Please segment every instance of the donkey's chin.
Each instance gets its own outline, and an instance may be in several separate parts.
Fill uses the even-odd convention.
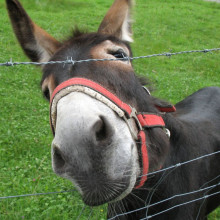
[[[121,200],[127,196],[133,189],[136,181],[136,178],[131,178],[131,179],[126,185],[125,183],[121,184],[125,187],[120,187],[121,183],[115,183],[104,185],[100,186],[102,187],[96,187],[98,188],[91,191],[84,192],[82,195],[83,202],[87,205],[90,206],[99,206],[108,203],[112,203]]]
[[[132,168],[126,172],[124,172],[122,176],[115,179],[103,178],[103,176],[99,176],[99,178],[95,178],[95,179],[94,183],[90,177],[90,181],[80,186],[78,184],[77,188],[80,188],[79,192],[80,192],[83,200],[86,205],[91,206],[96,206],[103,205],[103,204],[116,202],[123,199],[124,198],[134,189],[139,173],[139,167],[133,166],[131,165]],[[133,165],[135,164],[133,161]]]
[[[100,191],[96,193],[94,192],[87,193],[83,196],[82,197],[83,202],[87,205],[90,206],[99,206],[104,204],[109,203],[120,200],[121,199],[117,199],[123,194],[123,190],[122,192],[114,192],[110,194],[105,191]]]
[[[88,185],[80,187],[81,191],[82,198],[85,204],[91,206],[96,206],[103,205],[103,204],[116,202],[126,197],[134,188],[139,175],[140,175],[140,169],[137,163],[137,160],[134,160],[135,156],[134,157],[130,165],[130,169],[126,169],[121,175],[112,176],[108,176],[108,178],[103,178],[103,176],[99,176],[98,178],[95,178],[95,182],[90,182],[90,186]]]

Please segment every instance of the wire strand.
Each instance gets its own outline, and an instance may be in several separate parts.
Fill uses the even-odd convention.
[[[156,216],[164,213],[178,207],[192,203],[200,200],[209,198],[210,197],[215,195],[220,194],[220,190],[219,192],[217,192],[207,195],[204,196],[193,200],[188,201],[184,203],[182,203],[167,209],[162,211],[150,216],[148,216],[145,218],[140,219],[140,220],[144,220],[149,219]]]
[[[148,176],[149,176],[165,171],[176,167],[180,167],[181,166],[195,161],[211,156],[215,155],[220,153],[220,151],[218,151],[208,154],[195,158],[191,160],[186,161],[181,163],[178,163],[169,167],[159,170],[146,174]],[[139,177],[145,176],[143,175]]]
[[[220,48],[213,48],[211,49],[197,50],[183,51],[172,53],[166,53],[154,54],[145,56],[131,57],[127,57],[111,59],[96,59],[78,60],[74,60],[71,58],[66,60],[60,61],[37,62],[13,62],[12,59],[9,61],[4,63],[0,63],[0,66],[5,66],[26,65],[44,65],[51,64],[49,65],[58,64],[71,64],[73,65],[77,63],[105,61],[131,60],[134,60],[148,58],[163,56],[170,57],[176,55],[186,54],[193,53],[205,53],[217,51],[220,51]],[[162,200],[156,203],[148,205],[148,206],[125,213],[121,214],[109,219],[109,220],[113,219],[122,215],[125,215],[133,212],[142,210],[148,207],[148,208],[164,202],[175,198],[178,197],[187,195],[203,191],[219,186],[220,183],[194,191],[182,194],[178,194],[164,200]],[[179,167],[186,164],[214,155],[220,153],[220,151],[218,151],[213,153],[205,155],[202,156],[194,159],[173,165],[164,169],[159,170],[154,172],[148,173],[147,176],[149,176],[162,172],[166,171],[170,169]],[[76,189],[71,190],[54,192],[41,193],[29,194],[20,195],[8,196],[0,197],[0,200],[12,198],[18,198],[32,196],[48,195],[55,194],[66,193],[76,191]],[[182,203],[165,210],[162,211],[143,219],[149,219],[155,216],[159,215],[175,208],[195,202],[199,200],[206,199],[209,197],[219,194],[220,192],[217,192],[212,194],[203,196],[203,197],[188,201],[189,202]],[[92,213],[91,211],[90,216]]]
[[[25,65],[35,65],[60,64],[71,64],[73,65],[77,63],[89,62],[108,61],[128,60],[134,60],[139,59],[156,57],[161,56],[171,57],[171,56],[184,54],[195,53],[205,53],[217,51],[220,51],[220,48],[213,48],[211,49],[195,50],[185,51],[181,51],[172,53],[168,52],[157,54],[148,55],[144,56],[132,57],[114,58],[112,59],[95,59],[77,60],[73,60],[72,58],[61,61],[57,61],[39,62],[13,62],[12,59],[9,61],[4,63],[0,63],[0,66],[6,66]]]
[[[179,194],[177,194],[168,198],[152,204],[148,205],[144,207],[127,212],[120,214],[116,215],[113,217],[107,220],[112,220],[116,218],[121,216],[130,214],[136,212],[155,206],[162,203],[173,199],[179,197],[193,194],[204,191],[212,189],[220,185],[220,182],[216,184],[211,186],[207,187],[197,190],[185,193]]]
[[[74,190],[61,191],[53,192],[42,193],[28,194],[19,195],[9,196],[0,197],[0,200],[12,198],[18,198],[22,197],[37,196],[44,195],[57,194],[66,193],[76,191],[76,189],[72,189]]]
[[[173,165],[164,169],[159,170],[154,172],[148,173],[147,176],[148,176],[162,172],[170,169],[179,167],[185,164],[187,164],[195,161],[198,160],[215,155],[215,154],[219,154],[220,152],[220,151],[218,151],[213,153],[212,153],[201,156],[188,161],[182,162],[184,163],[179,163],[175,165]],[[76,191],[76,189],[74,189],[72,190],[56,192],[41,193],[29,194],[20,195],[6,196],[0,197],[0,200],[12,198],[26,197],[30,196],[47,195],[52,194],[65,193],[73,191]]]

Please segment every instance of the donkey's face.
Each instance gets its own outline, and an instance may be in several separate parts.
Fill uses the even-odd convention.
[[[123,197],[130,193],[134,186],[139,173],[139,166],[136,145],[132,137],[127,125],[113,110],[103,103],[85,94],[78,92],[68,94],[60,100],[57,105],[57,111],[55,135],[52,145],[52,162],[55,173],[72,181],[81,193],[85,202],[90,205],[97,205]],[[106,62],[92,62],[70,65],[53,65],[47,66],[43,69],[44,73],[42,81],[42,88],[45,94],[51,93],[51,78],[55,86],[70,78],[79,77],[90,79],[98,83],[114,93],[119,95],[121,99],[125,100],[132,104],[132,98],[129,99],[127,91],[129,87],[129,78],[135,80],[133,70],[130,62],[126,61]],[[79,60],[91,58],[110,58],[121,57],[130,55],[130,49],[126,44],[116,38],[95,33],[96,34],[81,34],[72,38],[67,44],[50,59],[55,60],[66,59],[63,57],[72,57],[73,60]]]
[[[55,133],[54,139],[52,143],[52,162],[55,173],[72,181],[81,193],[86,204],[91,205],[97,205],[123,198],[131,192],[135,185],[141,169],[136,144],[125,121],[122,120],[111,108],[99,101],[81,92],[73,92],[60,99],[57,105],[57,109]],[[6,0],[9,13],[14,30],[19,41],[24,51],[30,59],[34,61],[65,60],[70,57],[74,60],[112,58],[121,58],[127,56],[131,56],[131,52],[128,42],[131,41],[130,16],[131,0],[116,0],[106,15],[99,28],[97,33],[83,33],[75,31],[74,36],[64,43],[60,43],[39,27],[31,20],[17,0]],[[145,96],[144,91],[135,76],[131,63],[127,61],[120,60],[111,62],[107,61],[101,62],[91,62],[60,65],[61,64],[47,65],[43,66],[43,75],[41,84],[44,95],[49,99],[54,90],[58,85],[67,80],[74,77],[78,77],[90,79],[101,85],[116,95],[123,101],[141,111],[151,111],[153,110],[142,106],[149,106],[149,100],[142,101],[141,97]]]

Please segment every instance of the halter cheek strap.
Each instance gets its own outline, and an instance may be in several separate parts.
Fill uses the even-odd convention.
[[[159,115],[151,113],[137,113],[136,109],[125,103],[112,93],[100,85],[90,80],[83,78],[72,78],[58,85],[54,91],[51,98],[50,103],[50,125],[54,136],[55,134],[56,121],[57,109],[57,105],[60,99],[70,93],[75,92],[81,92],[86,94],[100,101],[105,104],[118,114],[127,124],[133,138],[137,141],[141,143],[142,163],[142,176],[139,183],[135,188],[138,188],[142,187],[147,179],[147,175],[149,168],[149,164],[147,148],[146,135],[144,131],[145,128],[151,128],[158,127],[165,128],[165,124],[163,118]]]

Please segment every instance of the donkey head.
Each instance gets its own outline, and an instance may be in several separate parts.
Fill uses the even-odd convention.
[[[141,174],[142,164],[138,145],[132,136],[127,123],[123,120],[106,104],[80,91],[74,91],[61,98],[56,105],[56,124],[54,128],[54,139],[52,143],[52,165],[55,173],[72,181],[81,194],[85,203],[89,205],[99,205],[104,203],[121,199],[130,193],[138,182],[138,178]],[[6,0],[9,14],[15,33],[26,55],[33,61],[60,61],[70,57],[74,60],[109,58],[120,58],[132,56],[129,44],[132,40],[130,17],[132,0],[115,0],[98,29],[97,33],[85,33],[75,30],[73,36],[68,40],[62,43],[56,40],[34,23],[17,0]],[[41,84],[44,96],[49,100],[55,88],[66,80],[79,77],[88,79],[93,81],[115,94],[119,99],[142,112],[157,112],[151,97],[146,94],[134,72],[131,62],[127,60],[116,60],[118,61],[88,62],[62,65],[58,64],[44,66]],[[155,143],[148,150],[150,171],[157,169],[163,163],[168,144],[167,139],[161,128],[155,128],[148,132],[147,137]],[[156,136],[160,137],[159,141]]]

